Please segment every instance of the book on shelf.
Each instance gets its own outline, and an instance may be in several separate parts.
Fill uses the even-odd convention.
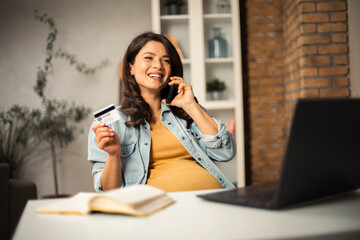
[[[173,45],[177,51],[180,57],[180,59],[184,59],[184,57],[180,48],[178,44],[173,35],[174,34],[169,33],[165,35],[167,36],[167,37]]]
[[[81,192],[71,197],[65,199],[51,200],[55,203],[50,203],[47,205],[36,208],[36,213],[70,214],[86,215],[92,212],[114,213],[138,216],[147,216],[168,206],[176,202],[168,196],[165,191],[148,185],[134,185],[132,186],[106,191],[103,193],[97,193]]]

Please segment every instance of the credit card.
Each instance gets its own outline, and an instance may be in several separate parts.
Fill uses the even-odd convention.
[[[98,111],[93,114],[97,122],[103,122],[107,125],[116,121],[120,119],[120,115],[118,111],[113,104],[110,105]]]

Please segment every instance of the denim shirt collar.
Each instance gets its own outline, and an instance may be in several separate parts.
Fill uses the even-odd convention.
[[[161,102],[161,108],[162,112],[170,111],[170,107],[165,104],[166,103]]]
[[[166,103],[161,102],[161,115],[162,119],[165,119],[168,114],[169,113],[171,112],[170,107],[165,104]]]

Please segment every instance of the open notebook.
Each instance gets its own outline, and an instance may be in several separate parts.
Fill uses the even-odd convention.
[[[281,174],[278,182],[255,185],[228,191],[201,195],[199,197],[212,201],[255,207],[273,209],[283,208],[292,205],[324,198],[358,189],[360,184],[360,99],[304,99],[298,101],[296,105],[289,137],[284,156]]]

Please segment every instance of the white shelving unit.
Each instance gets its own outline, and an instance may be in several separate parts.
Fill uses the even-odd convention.
[[[186,5],[182,7],[182,13],[179,15],[167,15],[162,3],[164,0],[152,0],[152,27],[154,32],[165,34],[171,33],[176,40],[184,56],[182,60],[184,69],[184,80],[192,85],[196,96],[200,104],[207,108],[213,116],[227,124],[230,117],[236,118],[236,125],[235,136],[237,144],[237,154],[234,161],[223,163],[218,163],[218,165],[226,175],[240,187],[245,185],[244,133],[243,112],[243,103],[241,65],[240,30],[239,4],[237,0],[229,0],[231,7],[231,13],[217,13],[216,8],[216,4],[217,0],[190,0],[186,1]],[[212,37],[212,30],[215,26],[221,28],[221,36],[227,41],[228,49],[228,57],[224,58],[208,58],[208,52],[207,48],[208,41]],[[223,99],[218,101],[211,100],[207,97],[206,90],[206,82],[213,78],[218,78],[226,83],[227,87],[223,94]]]

